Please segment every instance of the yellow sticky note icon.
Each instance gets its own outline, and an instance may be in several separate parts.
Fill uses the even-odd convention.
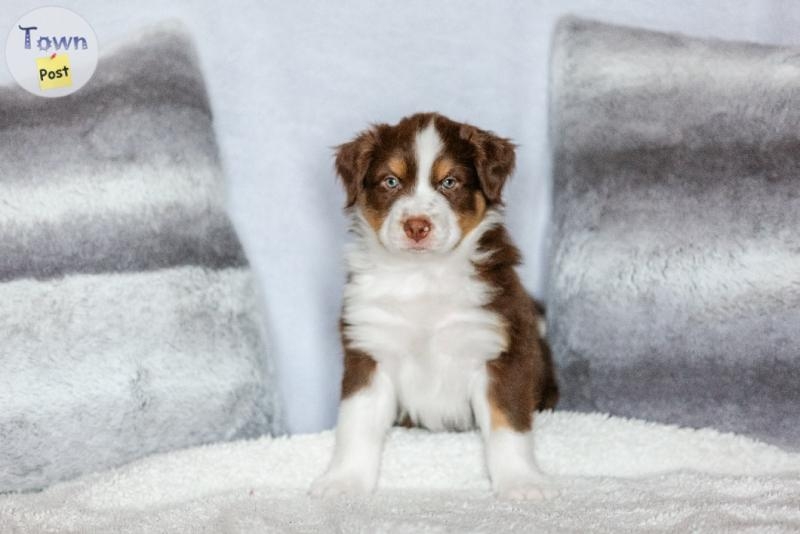
[[[67,54],[62,53],[47,57],[36,58],[40,89],[44,90],[62,87],[67,87],[72,85],[72,75],[70,62]]]

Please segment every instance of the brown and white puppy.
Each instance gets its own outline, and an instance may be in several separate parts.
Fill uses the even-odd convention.
[[[541,317],[514,270],[521,258],[502,223],[501,191],[515,164],[514,146],[505,138],[430,112],[404,118],[396,125],[377,124],[338,148],[335,166],[345,186],[354,239],[347,252],[348,275],[341,320],[344,355],[344,374],[334,456],[327,471],[314,482],[310,492],[319,495],[366,493],[376,487],[385,432],[395,423],[412,424],[435,430],[465,430],[477,426],[484,436],[488,469],[496,493],[513,498],[538,498],[553,491],[535,465],[531,436],[534,410],[554,407],[558,395],[549,352],[538,330]]]

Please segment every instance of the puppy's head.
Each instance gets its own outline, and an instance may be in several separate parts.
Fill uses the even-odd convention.
[[[452,249],[483,220],[488,210],[501,202],[501,191],[514,166],[514,145],[509,141],[467,124],[458,123],[437,114],[425,113],[404,118],[396,125],[378,124],[360,134],[353,140],[338,147],[336,158],[336,169],[345,186],[347,194],[347,208],[360,214],[385,248],[391,251],[421,253],[446,252]]]

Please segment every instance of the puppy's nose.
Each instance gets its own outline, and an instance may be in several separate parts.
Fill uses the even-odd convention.
[[[406,220],[404,224],[404,229],[405,233],[408,237],[416,242],[418,242],[426,238],[430,232],[432,225],[431,221],[424,217],[413,217]]]

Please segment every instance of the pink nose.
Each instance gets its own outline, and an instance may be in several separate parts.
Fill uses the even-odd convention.
[[[431,221],[424,217],[413,217],[406,220],[404,224],[404,229],[405,233],[408,237],[416,242],[418,242],[426,238],[430,232],[432,225]]]

